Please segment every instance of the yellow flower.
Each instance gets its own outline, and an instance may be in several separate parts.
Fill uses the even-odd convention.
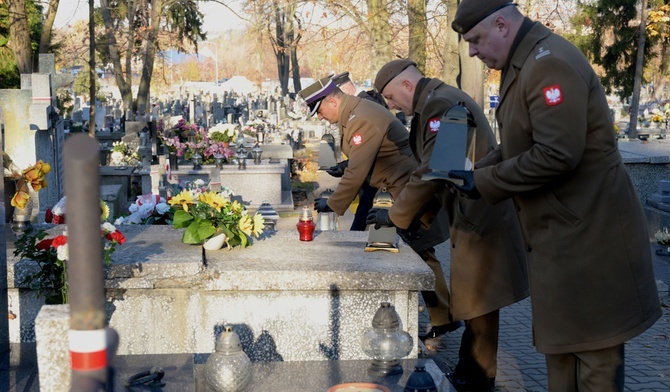
[[[29,167],[23,171],[23,177],[25,178],[26,182],[30,182],[34,190],[36,191],[44,187],[46,187],[47,183],[45,177],[45,175],[51,171],[51,167],[49,163],[44,163],[41,159],[34,165]]]
[[[11,200],[11,205],[17,208],[21,209],[25,208],[27,203],[30,198],[30,194],[23,189],[18,189],[15,194]]]
[[[180,205],[187,213],[189,204],[194,204],[193,196],[188,190],[184,190],[178,194],[168,201],[168,204],[173,205]]]
[[[241,231],[248,236],[252,234],[252,221],[251,219],[248,215],[244,215],[238,222],[238,226]]]
[[[243,205],[241,204],[236,200],[234,201],[233,201],[231,205],[231,209],[233,213],[241,213],[244,209]]]
[[[107,204],[101,199],[100,201],[101,213],[101,219],[102,221],[106,221],[109,217],[109,208]]]
[[[212,191],[207,191],[199,195],[199,201],[203,202],[220,212],[222,207],[223,207],[229,203],[229,200],[220,194]]]
[[[252,232],[255,237],[257,237],[261,234],[263,233],[264,223],[264,219],[262,215],[257,213],[253,217],[253,228]]]

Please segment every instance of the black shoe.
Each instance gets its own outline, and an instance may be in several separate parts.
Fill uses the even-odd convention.
[[[452,332],[464,325],[462,321],[458,321],[447,324],[438,326],[433,326],[427,333],[419,335],[420,340],[424,341],[428,339],[435,339],[440,337],[447,333]]]
[[[458,392],[493,392],[495,389],[495,378],[491,378],[487,380],[481,380],[477,382],[465,380],[454,376],[453,374],[447,372],[446,376],[449,381]]]

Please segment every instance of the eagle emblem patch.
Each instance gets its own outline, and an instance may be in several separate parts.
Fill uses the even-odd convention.
[[[363,140],[362,135],[360,134],[354,134],[352,137],[352,141],[353,145],[357,146],[361,144]]]
[[[545,99],[545,103],[549,106],[554,106],[562,103],[563,99],[562,91],[559,84],[543,88],[543,92]]]
[[[438,117],[433,117],[428,120],[429,131],[433,133],[437,133],[439,131],[440,123],[440,118]]]

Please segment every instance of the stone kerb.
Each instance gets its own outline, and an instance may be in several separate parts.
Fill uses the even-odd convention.
[[[129,241],[116,249],[113,266],[106,269],[109,325],[121,335],[119,355],[191,353],[211,353],[214,349],[215,338],[225,325],[232,325],[241,337],[244,350],[254,361],[367,360],[360,347],[360,339],[382,300],[393,303],[407,332],[417,341],[418,323],[418,291],[433,289],[434,278],[429,268],[408,246],[401,244],[400,253],[364,252],[367,232],[321,232],[310,242],[301,242],[296,230],[283,230],[267,233],[250,248],[202,252],[200,247],[185,245],[180,242],[182,232],[166,226],[121,226]],[[409,357],[417,358],[416,347]]]

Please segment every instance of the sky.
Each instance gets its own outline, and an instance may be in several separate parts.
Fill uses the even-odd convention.
[[[201,2],[199,4],[200,10],[204,15],[204,31],[209,32],[214,32],[232,29],[243,28],[243,22],[223,5],[211,2]],[[58,9],[55,22],[54,27],[59,29],[82,19],[88,19],[88,0],[61,0]],[[95,6],[99,7],[99,1],[95,0]]]

